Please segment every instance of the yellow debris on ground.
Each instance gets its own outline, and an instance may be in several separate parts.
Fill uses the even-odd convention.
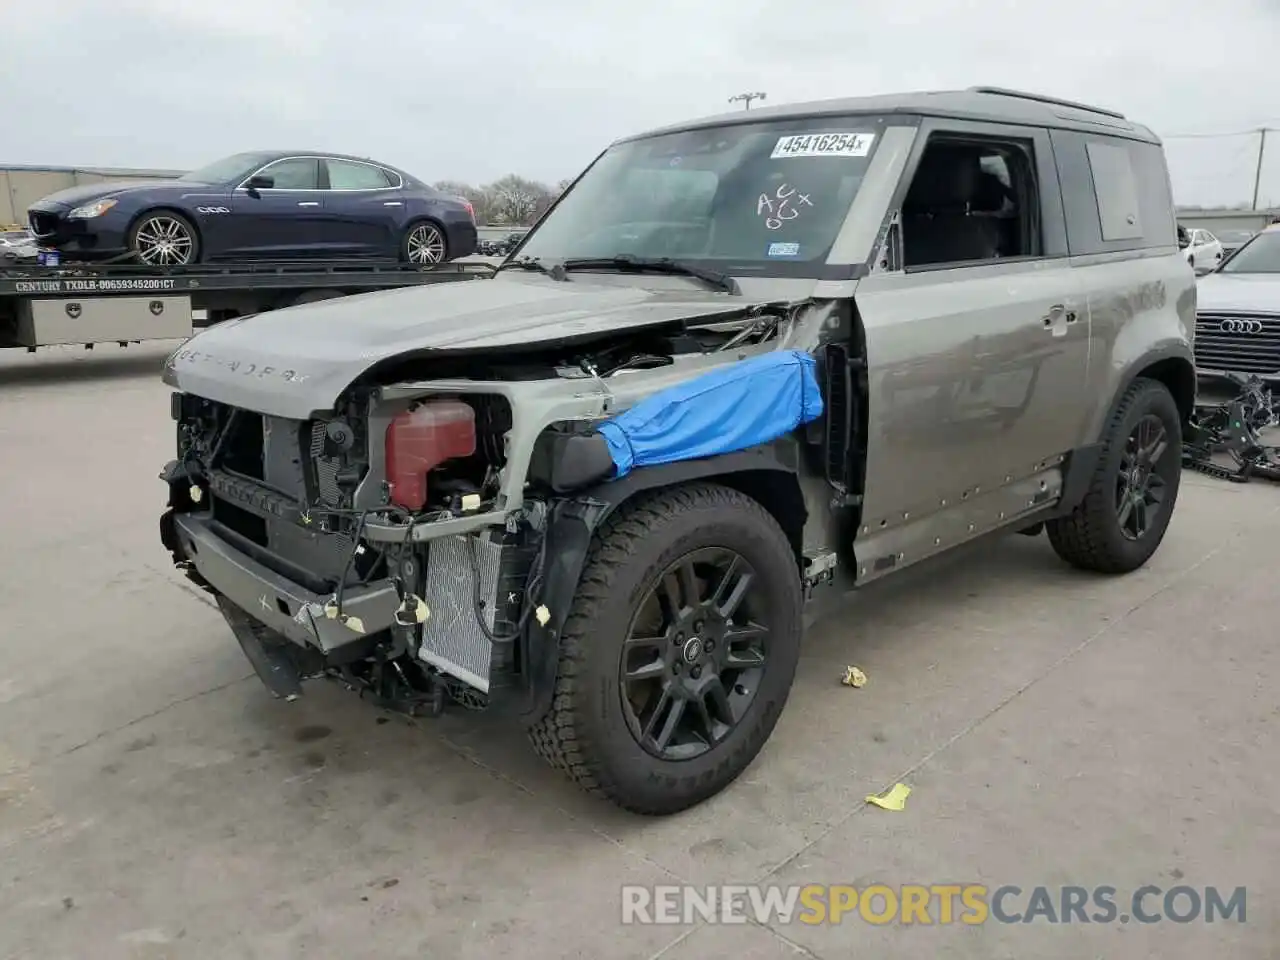
[[[902,783],[897,783],[888,791],[881,796],[870,795],[865,798],[866,802],[890,811],[899,812],[905,809],[905,801],[912,791],[910,787]]]
[[[844,685],[856,688],[860,688],[866,685],[868,679],[865,673],[856,666],[846,666],[844,675],[841,682]]]

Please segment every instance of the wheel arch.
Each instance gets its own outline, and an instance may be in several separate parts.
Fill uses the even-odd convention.
[[[1102,433],[1111,422],[1124,396],[1138,379],[1151,379],[1164,385],[1170,392],[1177,406],[1184,430],[1188,427],[1194,413],[1197,390],[1197,380],[1193,358],[1189,350],[1176,348],[1160,348],[1145,354],[1129,367],[1129,371],[1119,380],[1117,388],[1105,410],[1105,415],[1101,421],[1098,435],[1087,445],[1069,453],[1062,494],[1055,514],[1068,514],[1084,499],[1104,446]]]
[[[790,438],[711,458],[640,468],[620,480],[604,482],[558,504],[553,510],[546,535],[548,559],[540,599],[550,617],[544,625],[532,624],[523,639],[522,659],[525,669],[525,696],[521,711],[523,723],[534,722],[548,711],[555,688],[560,636],[579,583],[594,533],[612,514],[641,495],[694,483],[717,483],[736,490],[758,502],[779,524],[795,552],[797,578],[802,574],[802,534],[808,513],[798,475],[799,451],[797,442]]]
[[[1162,383],[1171,393],[1177,405],[1180,417],[1184,425],[1189,422],[1194,412],[1197,389],[1197,380],[1193,356],[1189,351],[1167,348],[1150,352],[1131,365],[1129,372],[1122,378],[1109,406],[1105,423],[1109,421],[1116,408],[1132,384],[1140,378],[1150,379]]]

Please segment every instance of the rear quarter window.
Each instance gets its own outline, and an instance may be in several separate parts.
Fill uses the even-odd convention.
[[[1065,208],[1070,254],[1085,255],[1176,246],[1176,223],[1168,172],[1161,146],[1109,136],[1053,130],[1052,139]]]

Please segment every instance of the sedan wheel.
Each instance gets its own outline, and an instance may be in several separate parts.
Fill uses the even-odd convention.
[[[419,223],[410,230],[405,239],[405,259],[411,263],[428,264],[444,262],[446,256],[446,241],[440,229],[433,224],[427,223]]]
[[[156,214],[143,219],[132,231],[131,248],[139,261],[152,266],[176,266],[194,262],[197,248],[193,227],[174,214]]]

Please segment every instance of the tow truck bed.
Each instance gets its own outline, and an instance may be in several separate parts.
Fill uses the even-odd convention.
[[[161,268],[132,265],[64,264],[60,266],[14,265],[0,266],[0,347],[27,348],[64,344],[127,343],[189,337],[195,328],[239,316],[318,299],[421,284],[477,279],[492,274],[493,267],[483,262],[454,262],[429,266],[366,260],[362,261],[287,261]]]

